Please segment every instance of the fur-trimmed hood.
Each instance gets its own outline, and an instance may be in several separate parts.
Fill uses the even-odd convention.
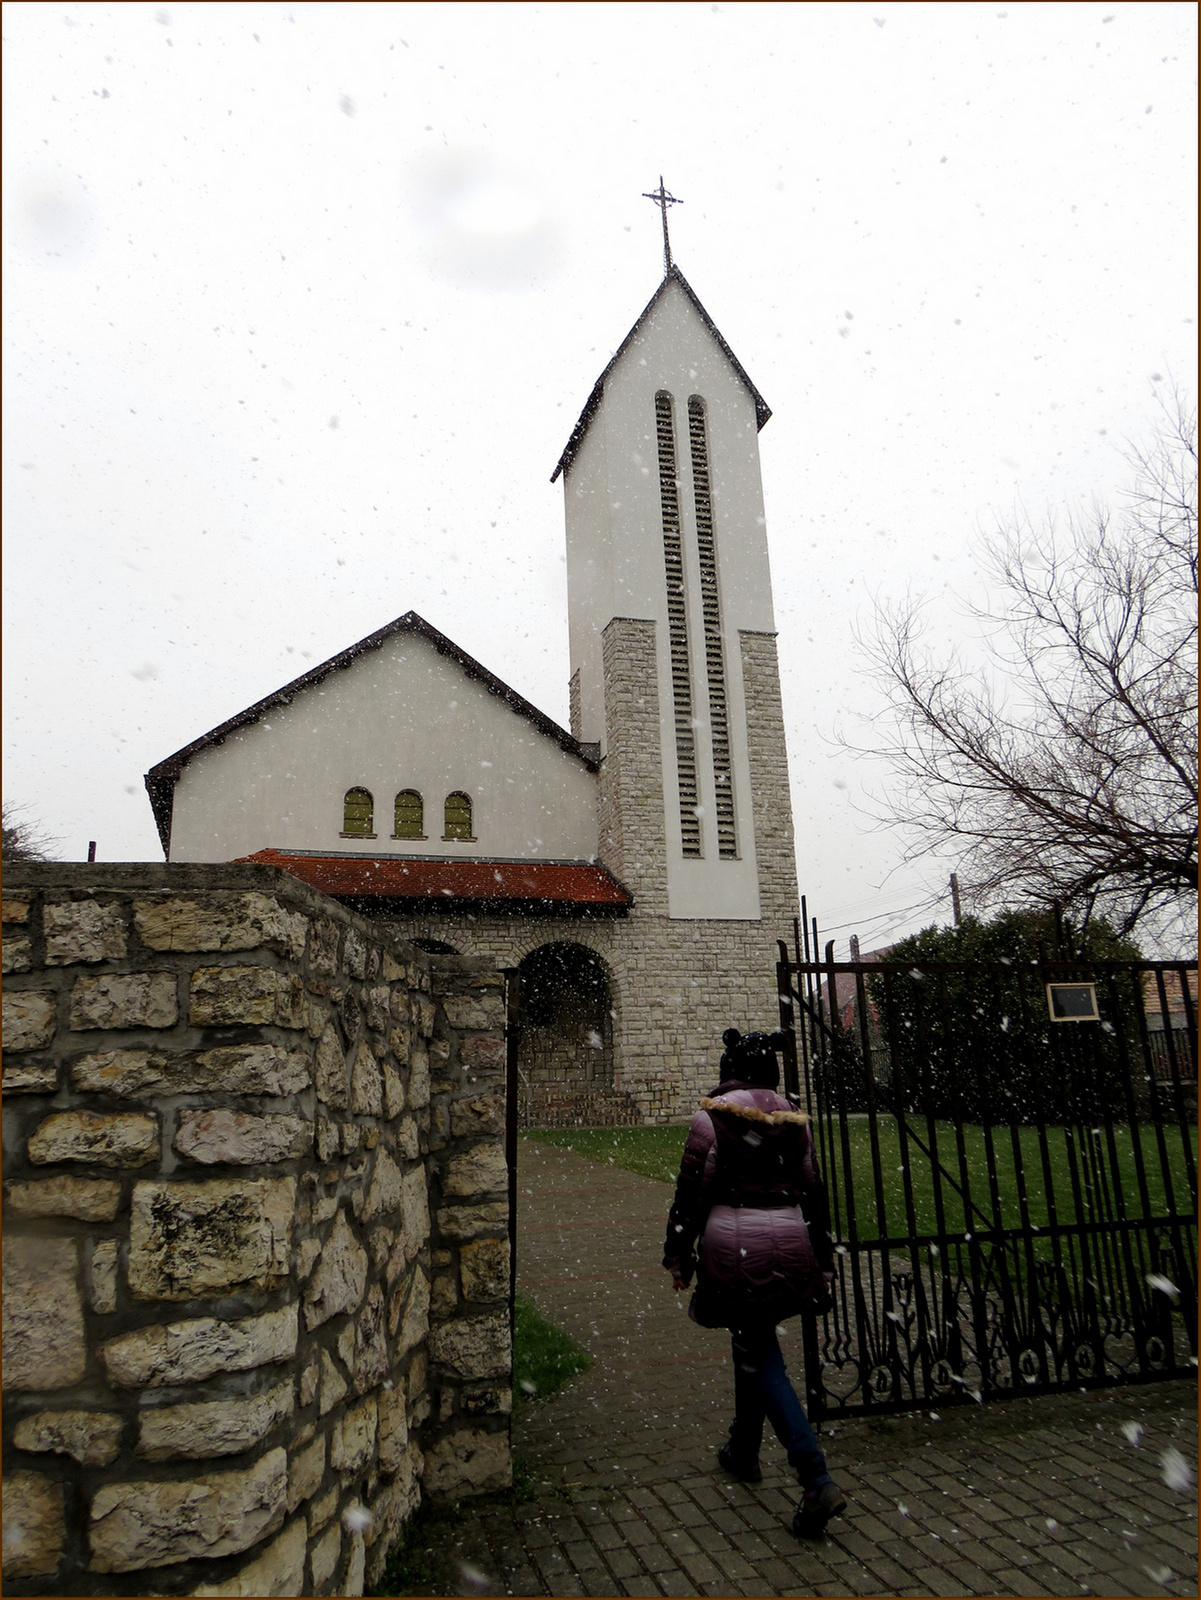
[[[789,1109],[766,1111],[752,1102],[748,1103],[724,1096],[718,1098],[707,1096],[700,1101],[700,1109],[710,1113],[719,1112],[735,1115],[749,1120],[771,1126],[790,1124],[805,1126],[811,1121],[807,1113]]]

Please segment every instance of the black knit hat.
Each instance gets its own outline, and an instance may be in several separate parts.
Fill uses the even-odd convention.
[[[736,1079],[759,1086],[775,1089],[779,1083],[779,1066],[776,1053],[784,1046],[784,1036],[780,1033],[768,1034],[756,1031],[742,1036],[736,1028],[729,1028],[722,1035],[725,1048],[720,1065],[722,1080]]]

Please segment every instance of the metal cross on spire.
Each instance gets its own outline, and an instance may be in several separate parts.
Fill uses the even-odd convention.
[[[672,261],[667,218],[667,209],[669,205],[683,203],[668,192],[664,187],[662,175],[660,175],[660,183],[658,191],[643,194],[643,197],[650,199],[661,208],[664,248],[665,275],[671,271]]]

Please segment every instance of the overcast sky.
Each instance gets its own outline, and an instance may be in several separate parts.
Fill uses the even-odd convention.
[[[659,213],[642,195],[660,176],[683,202],[670,216],[677,260],[775,414],[760,436],[802,887],[825,926],[873,943],[931,920],[917,909],[945,868],[894,870],[901,842],[861,816],[874,776],[831,741],[877,703],[860,672],[854,639],[876,596],[929,591],[945,638],[963,629],[957,602],[976,587],[975,537],[1007,514],[1109,495],[1123,481],[1122,440],[1145,435],[1168,379],[1195,394],[1196,7],[1180,4],[208,4],[4,5],[6,799],[26,804],[70,859],[161,859],[141,775],[153,764],[249,703],[412,607],[558,720],[568,720],[562,486],[547,481],[591,385],[662,277]]]

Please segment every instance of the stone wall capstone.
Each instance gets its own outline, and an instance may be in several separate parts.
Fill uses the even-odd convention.
[[[504,1155],[504,987],[491,960],[430,957],[277,870],[253,865],[50,865],[9,868],[4,883],[4,1580],[7,1594],[356,1595],[380,1577],[389,1548],[424,1494],[457,1498],[511,1482],[508,1184]]]

